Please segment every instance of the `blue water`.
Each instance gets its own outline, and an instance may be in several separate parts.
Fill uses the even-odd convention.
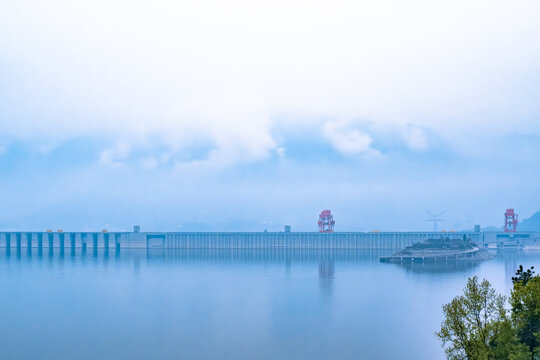
[[[124,250],[119,254],[54,254],[11,250],[10,255],[0,248],[0,350],[2,359],[296,359],[444,359],[444,353],[434,335],[441,323],[441,306],[462,290],[468,276],[487,277],[499,291],[509,294],[511,277],[519,263],[528,266],[540,263],[540,252],[507,252],[498,254],[495,259],[478,264],[403,266],[378,262],[379,255],[388,255],[391,251],[356,251],[334,252],[300,251],[151,251],[129,252]]]

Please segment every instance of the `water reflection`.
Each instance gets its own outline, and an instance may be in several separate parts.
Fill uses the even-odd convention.
[[[504,252],[494,259],[482,263],[392,264],[380,263],[378,258],[396,251],[310,251],[286,249],[250,250],[206,250],[122,249],[117,253],[112,246],[108,254],[103,250],[65,247],[65,257],[58,247],[48,256],[49,248],[23,250],[0,248],[0,270],[3,294],[0,298],[2,312],[3,359],[68,358],[86,359],[133,358],[187,359],[212,360],[222,358],[224,353],[237,360],[260,359],[394,359],[396,347],[400,349],[400,358],[425,360],[444,359],[442,349],[433,334],[440,325],[442,304],[452,298],[465,283],[464,274],[489,274],[489,279],[502,286],[514,272],[517,265],[529,266],[539,262],[540,253]],[[41,342],[23,349],[32,352],[21,358],[20,333]],[[87,347],[81,357],[80,338],[93,345]],[[74,322],[82,325],[76,333],[72,331]],[[390,341],[384,336],[390,331],[394,335]],[[36,326],[36,318],[47,327]]]
[[[321,295],[327,298],[330,298],[332,294],[335,275],[335,267],[333,259],[322,259],[319,263],[319,287]]]
[[[498,260],[501,261],[501,259],[504,263],[505,274],[508,279],[514,276],[517,269],[521,263],[520,258],[522,258],[524,253],[522,249],[515,248],[511,249],[503,249],[498,250],[497,255]]]
[[[436,263],[432,262],[400,262],[390,263],[388,264],[396,265],[405,270],[409,272],[418,273],[457,273],[461,272],[465,273],[470,271],[479,267],[480,262],[453,261],[454,262],[440,262]]]
[[[322,279],[333,279],[335,274],[334,261],[331,259],[325,259],[320,261],[319,266],[319,278]]]
[[[135,273],[139,273],[140,271],[140,260],[139,258],[135,258],[133,262],[133,269]]]
[[[289,277],[291,274],[292,266],[292,262],[290,258],[287,258],[285,262],[285,272]]]
[[[284,265],[286,274],[291,274],[293,266],[313,264],[313,270],[317,272],[322,292],[330,293],[335,276],[335,263],[379,263],[379,258],[394,253],[396,249],[380,250],[309,250],[287,249],[157,249],[117,249],[92,248],[89,253],[86,246],[79,248],[68,247],[67,249],[42,247],[30,248],[0,248],[0,258],[10,259],[14,254],[17,260],[28,263],[42,260],[44,250],[48,255],[50,262],[63,261],[65,253],[69,251],[69,257],[74,261],[83,261],[87,258],[91,258],[96,263],[105,263],[112,261],[121,263],[132,262],[134,271],[140,271],[142,263],[144,266],[201,263],[278,263]],[[473,262],[461,261],[457,262],[420,263],[410,262],[382,264],[382,266],[398,267],[408,272],[419,273],[450,273],[469,272],[481,266],[482,262]],[[516,268],[521,264],[523,256],[540,258],[540,252],[529,252],[521,250],[514,249],[497,252],[494,260],[486,261],[503,261],[507,278],[513,276]]]
[[[322,260],[332,260],[340,262],[378,262],[379,256],[385,256],[396,251],[395,249],[383,250],[336,250],[332,249],[316,250],[287,249],[283,248],[269,249],[161,249],[151,248],[144,251],[146,259],[150,262],[154,262],[158,263],[167,262],[173,263],[178,262],[213,262],[256,263],[260,262],[269,263],[284,263],[287,267],[289,263],[295,263],[318,262]],[[137,250],[127,250],[132,253]]]
[[[495,255],[494,259],[478,261],[459,261],[437,262],[399,262],[383,263],[392,266],[397,266],[409,272],[416,273],[465,273],[473,271],[477,269],[485,263],[494,262],[503,262],[505,275],[509,280],[514,274],[519,265],[524,265],[531,261],[534,265],[535,260],[540,260],[540,251],[532,251],[515,248],[510,249],[500,249],[490,252]]]

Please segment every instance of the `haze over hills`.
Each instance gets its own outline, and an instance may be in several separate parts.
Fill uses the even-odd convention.
[[[540,211],[536,211],[533,215],[520,221],[517,228],[518,231],[540,231]],[[502,226],[486,226],[481,230],[486,231],[501,231],[505,228]]]
[[[425,221],[425,210],[446,211],[445,230],[471,229],[475,223],[501,225],[502,213],[509,205],[528,215],[538,210],[540,168],[536,166],[540,149],[540,80],[537,75],[540,56],[538,0],[471,6],[470,2],[396,1],[346,1],[328,2],[279,1],[245,2],[156,0],[137,2],[125,0],[96,1],[0,1],[0,230],[84,229],[120,231],[138,223],[144,230],[221,231],[280,231],[288,223],[297,231],[315,231],[318,212],[328,207],[336,217],[336,231],[430,231],[433,224]]]
[[[528,218],[523,220],[519,225],[518,223],[518,230],[523,231],[529,231],[540,230],[540,211],[536,211],[532,216]]]

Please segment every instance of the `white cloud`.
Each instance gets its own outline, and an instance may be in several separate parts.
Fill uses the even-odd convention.
[[[411,149],[416,150],[425,150],[428,146],[426,136],[424,131],[422,128],[410,125],[404,129],[403,136],[406,142]]]
[[[349,123],[342,121],[329,121],[323,125],[323,131],[325,135],[336,149],[343,154],[348,156],[355,155],[375,156],[380,155],[378,151],[370,147],[372,140],[371,136],[353,127]]]
[[[540,135],[540,26],[540,3],[536,0],[433,1],[429,0],[341,0],[331,1],[272,0],[250,1],[118,0],[72,1],[0,0],[0,143],[24,147],[24,151],[2,154],[16,159],[38,149],[58,158],[40,157],[48,166],[32,166],[33,162],[3,162],[2,199],[7,199],[3,219],[13,224],[18,219],[32,219],[36,222],[64,218],[76,222],[96,216],[101,223],[115,222],[124,228],[138,217],[175,227],[183,216],[215,220],[249,218],[259,222],[287,212],[280,221],[297,221],[310,230],[318,207],[341,208],[340,227],[348,223],[368,231],[387,219],[388,210],[401,228],[425,226],[418,216],[426,208],[442,206],[455,215],[465,208],[473,214],[492,214],[495,224],[504,205],[535,211],[538,196],[537,137],[526,141],[509,134]],[[346,157],[389,160],[355,165],[317,161],[302,154],[312,151],[284,141],[289,132],[306,136],[303,145],[321,149],[318,136],[321,129],[326,132],[326,140]],[[92,141],[89,152],[100,151],[99,165],[64,171],[73,161],[57,145],[81,138]],[[286,154],[291,160],[251,167],[244,164]],[[436,149],[427,156],[400,156],[404,143],[413,150]],[[519,157],[499,146],[514,138]],[[437,158],[447,150],[465,155]],[[506,165],[510,159],[517,169],[510,174]],[[363,123],[327,119],[365,119]],[[54,177],[58,165],[66,176]],[[134,172],[131,165],[150,170]],[[333,196],[320,196],[331,187]],[[360,221],[367,211],[371,217]]]
[[[115,146],[104,150],[101,154],[99,160],[99,164],[114,167],[120,167],[125,163],[123,162],[129,158],[131,152],[131,148],[129,144],[121,142],[117,142]]]
[[[480,0],[471,5],[469,1],[439,2],[416,0],[405,3],[396,0],[374,1],[313,1],[308,4],[298,0],[259,1],[235,0],[227,2],[208,0],[194,2],[165,0],[142,2],[119,0],[80,2],[19,0],[0,4],[0,36],[3,88],[0,98],[0,133],[9,137],[33,139],[46,138],[59,141],[83,135],[106,136],[134,147],[158,141],[173,155],[199,142],[210,142],[216,146],[205,161],[215,164],[231,164],[265,158],[278,147],[270,132],[275,114],[296,114],[304,118],[364,118],[401,127],[412,121],[419,127],[404,135],[409,147],[421,150],[427,145],[421,128],[429,129],[472,152],[465,133],[488,137],[517,130],[528,133],[540,133],[539,114],[540,83],[529,74],[538,72],[540,5],[537,1],[527,0],[521,2]],[[369,149],[371,138],[357,128],[344,133],[337,129],[332,141],[343,154],[359,154]],[[102,162],[118,156],[105,149]]]

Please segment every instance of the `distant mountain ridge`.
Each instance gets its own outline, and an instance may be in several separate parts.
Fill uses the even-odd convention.
[[[540,211],[535,212],[532,216],[528,218],[523,220],[522,222],[518,223],[518,231],[534,231],[539,230],[540,232]]]
[[[517,231],[540,231],[540,211],[538,211],[528,218],[519,221]],[[486,226],[481,229],[484,231],[503,231],[505,226],[498,226],[500,227],[492,226]]]

